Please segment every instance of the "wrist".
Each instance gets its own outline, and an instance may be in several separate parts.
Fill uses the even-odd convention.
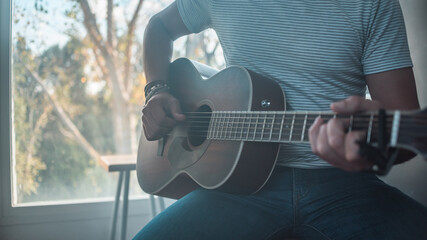
[[[151,88],[155,86],[155,85],[162,84],[167,84],[167,81],[165,80],[153,80],[155,81],[151,81],[146,84],[144,88],[145,96],[147,96]]]
[[[155,95],[161,92],[167,92],[169,91],[169,87],[166,81],[156,80],[157,81],[152,81],[147,84],[144,89],[145,93],[145,98],[146,98],[145,102],[147,102]]]

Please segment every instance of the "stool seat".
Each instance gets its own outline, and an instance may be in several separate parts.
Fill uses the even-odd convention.
[[[101,156],[99,160],[100,164],[106,171],[111,172],[118,171],[135,170],[136,168],[136,162],[137,156],[133,154],[131,155],[105,155]]]

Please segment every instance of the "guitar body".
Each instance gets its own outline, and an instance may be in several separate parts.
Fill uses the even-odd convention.
[[[262,188],[270,176],[275,165],[280,143],[210,140],[205,135],[193,137],[191,133],[195,127],[190,123],[184,123],[175,127],[169,135],[158,141],[147,141],[143,133],[140,138],[137,163],[137,173],[139,184],[146,193],[177,199],[182,197],[200,186],[207,189],[216,189],[222,191],[239,194],[253,194]],[[285,98],[283,92],[278,84],[271,80],[264,78],[241,67],[229,67],[207,79],[203,79],[200,73],[204,69],[197,69],[190,60],[182,58],[173,62],[170,67],[170,80],[171,94],[180,100],[182,112],[204,112],[208,114],[215,111],[285,111]]]

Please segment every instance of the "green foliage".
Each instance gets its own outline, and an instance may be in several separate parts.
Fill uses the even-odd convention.
[[[51,110],[47,108],[43,110],[36,107],[43,102],[45,98],[38,96],[34,82],[29,79],[22,65],[13,64],[14,79],[13,96],[14,111],[15,163],[15,167],[18,191],[18,202],[22,200],[24,196],[37,193],[40,180],[38,173],[46,168],[45,163],[35,155],[40,144],[40,133],[46,124],[47,114]],[[26,44],[24,38],[19,38],[17,44],[16,49],[16,53],[29,60],[31,59],[26,48]]]
[[[18,202],[62,199],[70,197],[75,198],[77,189],[83,189],[79,186],[85,186],[85,190],[77,193],[83,197],[93,197],[101,195],[106,195],[112,190],[105,184],[110,182],[105,174],[94,181],[92,177],[87,177],[88,172],[94,173],[103,171],[89,155],[84,152],[71,136],[70,132],[62,125],[47,98],[47,93],[42,91],[39,84],[24,70],[23,63],[34,70],[43,80],[49,91],[53,92],[59,102],[66,110],[69,116],[87,140],[99,151],[105,153],[114,152],[114,146],[112,132],[104,129],[112,129],[111,112],[101,90],[97,95],[87,95],[85,83],[81,81],[84,76],[83,70],[86,63],[81,42],[72,38],[64,47],[54,46],[50,47],[39,56],[34,57],[30,50],[26,48],[25,39],[21,38],[15,46],[17,59],[21,59],[21,63],[14,64],[14,95],[15,155],[18,195]]]
[[[141,130],[139,118],[144,96],[143,89],[146,81],[143,70],[142,43],[142,31],[150,16],[172,1],[170,0],[145,0],[139,15],[140,21],[134,26],[135,32],[129,30],[130,17],[135,13],[131,2],[114,2],[114,15],[125,15],[125,21],[119,23],[115,17],[108,31],[105,16],[99,15],[99,11],[92,3],[92,10],[79,0],[70,0],[60,3],[50,0],[16,0],[14,4],[14,40],[13,89],[15,148],[15,168],[18,203],[25,202],[110,196],[114,190],[113,177],[98,166],[92,150],[90,156],[85,150],[88,145],[101,155],[118,153],[125,154],[135,150],[130,147],[136,144],[137,132]],[[174,56],[185,56],[220,67],[215,58],[217,40],[210,34],[203,34],[186,38],[187,47],[181,47],[175,51]],[[85,19],[83,8],[87,11],[92,11],[95,21]],[[87,35],[90,31],[99,33],[97,43]],[[113,33],[112,39],[106,39],[107,32]],[[147,1],[154,8],[143,8]],[[66,115],[65,120],[63,115],[57,113],[63,111]],[[84,140],[75,136],[83,135]],[[124,86],[122,89],[112,86]],[[124,11],[127,6],[131,11]]]

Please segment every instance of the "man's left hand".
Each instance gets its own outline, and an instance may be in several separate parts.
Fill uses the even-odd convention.
[[[309,129],[309,138],[312,150],[316,155],[328,162],[332,165],[347,171],[359,171],[372,169],[371,168],[373,164],[365,158],[359,155],[359,146],[358,142],[366,140],[366,131],[356,131],[346,132],[350,122],[347,120],[335,118],[329,120],[325,123],[319,116]],[[352,96],[342,101],[336,102],[331,104],[331,110],[339,114],[353,114],[359,112],[375,110],[379,109],[381,106],[380,102],[368,100],[358,96]]]

